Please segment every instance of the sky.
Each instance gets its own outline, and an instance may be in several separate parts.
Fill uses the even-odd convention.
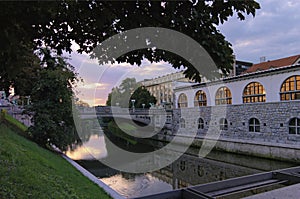
[[[247,17],[245,21],[239,21],[233,18],[227,21],[224,25],[220,26],[220,32],[224,34],[226,38],[232,45],[237,59],[251,62],[258,63],[260,57],[265,56],[267,60],[272,60],[293,55],[300,54],[300,11],[299,13],[300,4],[300,0],[259,0],[261,7],[254,18],[249,16]]]
[[[258,0],[261,6],[261,10],[257,10],[256,17],[249,16],[243,21],[238,20],[235,15],[226,22],[218,27],[220,31],[231,44],[237,60],[248,61],[257,64],[262,56],[266,57],[267,61],[290,56],[300,54],[300,0]],[[76,71],[82,79],[84,83],[77,84],[77,95],[81,100],[90,104],[91,106],[96,105],[104,105],[108,94],[112,88],[118,86],[122,80],[128,77],[134,77],[139,81],[164,75],[169,73],[176,72],[169,64],[164,62],[156,63],[150,63],[145,59],[141,67],[133,66],[129,64],[125,63],[114,65],[98,65],[97,60],[91,60],[87,54],[72,53],[70,63],[75,67]],[[76,43],[71,48],[76,49]]]

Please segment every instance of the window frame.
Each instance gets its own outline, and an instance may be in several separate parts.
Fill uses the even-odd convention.
[[[178,108],[184,108],[188,107],[188,99],[186,94],[185,93],[181,93],[178,98],[178,104],[177,102]],[[185,101],[181,101],[182,97],[186,98],[185,99]]]
[[[186,127],[186,123],[184,118],[180,118],[180,128],[185,128]]]
[[[289,126],[288,124],[289,130],[289,135],[300,135],[300,118],[296,117],[292,118],[289,120]],[[294,119],[295,121],[295,125],[291,125],[291,123]],[[294,133],[291,133],[291,129],[293,129]]]
[[[250,83],[246,85],[243,91],[243,97],[242,95],[243,103],[257,103],[266,102],[266,93],[264,87],[261,83],[257,82],[250,82]]]
[[[198,129],[204,129],[205,122],[204,122],[203,118],[199,117],[201,118],[198,118]]]
[[[228,130],[228,122],[226,118],[220,118],[219,122],[219,126],[220,130]]]
[[[281,85],[280,90],[280,101],[287,101],[296,100],[300,100],[300,75],[294,75],[285,79]]]
[[[194,106],[196,107],[207,106],[207,99],[206,94],[203,90],[199,90],[195,93],[194,102]],[[201,96],[201,100],[200,98]]]
[[[254,118],[250,118],[248,122],[248,128],[249,132],[254,132],[259,133],[260,131],[260,121],[256,118],[252,117]]]
[[[215,105],[221,105],[232,104],[232,96],[231,92],[229,88],[225,86],[220,87],[216,92],[215,99]]]

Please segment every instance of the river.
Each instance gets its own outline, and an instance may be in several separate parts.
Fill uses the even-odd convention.
[[[123,196],[127,198],[138,197],[157,193],[164,192],[189,186],[227,179],[242,176],[253,174],[266,171],[291,167],[296,165],[291,163],[241,155],[216,151],[212,151],[206,158],[200,158],[197,156],[199,148],[190,148],[175,161],[166,167],[150,172],[141,173],[139,174],[122,172],[104,165],[101,161],[115,154],[111,153],[107,147],[107,141],[103,133],[92,133],[88,139],[86,139],[84,144],[73,151],[68,151],[66,155],[75,160],[84,167],[104,182]],[[154,151],[163,146],[161,142],[152,140],[149,144],[141,143],[137,143],[131,144],[121,139],[115,139],[112,141],[120,147],[129,151],[144,152]]]

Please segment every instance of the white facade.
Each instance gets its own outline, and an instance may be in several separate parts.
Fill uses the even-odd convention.
[[[231,91],[232,99],[232,104],[243,104],[243,93],[245,88],[249,83],[254,82],[258,82],[263,85],[266,95],[266,102],[276,102],[280,101],[280,90],[283,82],[288,78],[295,75],[300,75],[300,66],[299,65],[295,66],[290,66],[284,67],[253,73],[242,75],[236,77],[226,78],[220,81],[210,82],[206,84],[192,84],[188,86],[178,86],[174,88],[176,103],[176,108],[178,108],[178,101],[179,95],[183,93],[187,96],[188,102],[187,107],[194,107],[194,102],[195,96],[197,91],[202,90],[206,93],[207,101],[207,106],[215,106],[215,99],[217,90],[222,86],[226,86]],[[264,103],[263,101],[258,103]]]
[[[147,79],[142,81],[141,84],[146,87],[146,88],[157,100],[157,101],[156,105],[159,106],[165,104],[163,103],[168,103],[173,104],[174,98],[174,90],[173,92],[174,85],[173,85],[175,81],[186,82],[192,82],[187,78],[186,78],[182,71],[178,72],[169,74],[159,77],[152,79]]]

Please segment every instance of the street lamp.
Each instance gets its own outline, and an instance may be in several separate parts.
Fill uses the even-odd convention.
[[[132,104],[132,108],[133,112],[135,111],[134,102],[135,104],[135,99],[131,99]]]
[[[145,107],[145,104],[143,102],[142,106],[144,110]]]

